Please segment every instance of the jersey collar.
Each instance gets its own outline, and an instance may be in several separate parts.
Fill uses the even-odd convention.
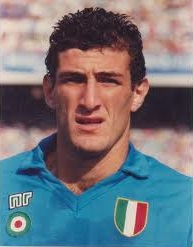
[[[22,173],[28,170],[30,171],[34,170],[38,171],[47,169],[44,160],[45,155],[50,152],[56,144],[56,133],[54,133],[41,141],[36,148],[33,149],[31,153],[30,151],[27,156],[23,161],[20,167],[19,166],[18,172]],[[127,157],[124,163],[120,169],[120,171],[121,171],[129,175],[134,176],[137,178],[147,178],[149,173],[147,156],[146,156],[135,149],[133,145],[130,142],[129,147],[129,152]]]
[[[36,172],[47,169],[46,168],[46,165],[44,161],[44,157],[45,157],[47,153],[49,153],[52,149],[56,141],[56,134],[52,134],[52,135],[47,137],[40,142],[37,147],[36,147],[31,151],[27,152],[25,157],[22,162],[18,170],[19,173],[28,173],[29,170],[29,173],[33,173],[35,170]]]
[[[129,175],[135,176],[137,178],[147,178],[149,174],[148,157],[143,154],[135,149],[133,145],[133,144],[130,143],[129,146],[129,152],[125,162],[124,163],[120,170],[128,174]]]

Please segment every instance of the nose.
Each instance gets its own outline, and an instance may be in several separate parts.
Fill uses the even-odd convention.
[[[99,94],[97,84],[98,83],[94,80],[90,80],[85,83],[85,88],[84,86],[81,102],[82,107],[89,111],[92,111],[99,108],[100,107]]]

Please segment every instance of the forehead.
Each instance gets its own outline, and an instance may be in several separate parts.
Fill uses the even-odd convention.
[[[77,49],[73,48],[66,51],[60,52],[59,51],[58,58],[58,70],[67,70],[71,69],[84,70],[94,70],[98,71],[103,70],[111,70],[119,72],[121,71],[128,70],[128,69],[130,62],[130,57],[127,51],[125,50],[117,50],[110,48],[95,49],[91,49],[84,51]]]

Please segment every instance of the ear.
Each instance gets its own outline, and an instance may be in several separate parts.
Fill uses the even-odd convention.
[[[132,101],[131,106],[131,112],[135,112],[136,111],[140,108],[144,101],[145,97],[147,94],[149,90],[149,83],[147,79],[145,77],[140,84],[137,84],[134,86],[133,93]]]
[[[55,109],[56,107],[55,91],[54,88],[52,79],[47,75],[45,75],[43,79],[43,90],[44,96],[46,103],[51,109]]]

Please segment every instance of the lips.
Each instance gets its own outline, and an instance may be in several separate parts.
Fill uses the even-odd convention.
[[[104,121],[104,119],[99,117],[85,117],[79,116],[75,118],[75,120],[78,124],[85,125],[100,124]]]

